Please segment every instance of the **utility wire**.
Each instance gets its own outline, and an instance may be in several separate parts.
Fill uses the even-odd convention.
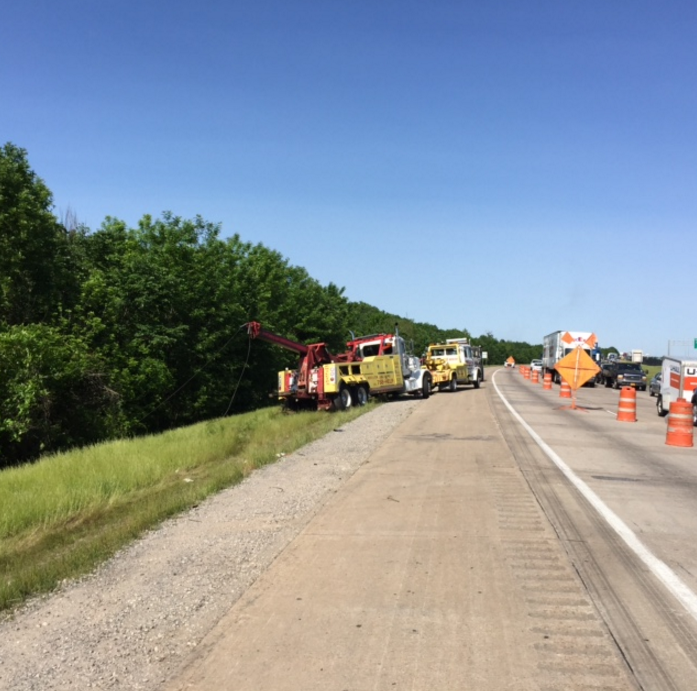
[[[228,415],[245,371],[248,365],[249,360],[251,351],[251,345],[252,339],[249,335],[248,342],[248,350],[245,362],[241,370],[240,375],[227,408],[225,412],[224,417]]]
[[[237,335],[239,331],[245,328],[246,324],[239,327],[225,343],[225,344],[214,353],[204,365],[194,372],[192,376],[172,393],[168,397],[164,399],[138,421],[142,422],[180,392],[197,376],[209,366],[215,359],[229,344]],[[247,359],[243,372],[247,365],[249,358],[249,351],[248,349]],[[250,351],[251,349],[251,337],[250,339]],[[237,386],[235,392],[237,391]]]

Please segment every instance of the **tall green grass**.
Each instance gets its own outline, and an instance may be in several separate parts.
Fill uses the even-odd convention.
[[[662,370],[662,365],[642,365],[642,369],[646,370],[647,376],[647,381],[650,381],[653,376],[658,373]]]
[[[171,516],[195,505],[208,496],[243,479],[254,469],[276,460],[280,454],[289,453],[368,410],[370,406],[337,414],[310,411],[286,416],[277,407],[211,421],[153,436],[106,443],[44,458],[31,465],[0,471],[0,611],[12,608],[30,596],[51,590],[62,581],[87,573],[131,540]]]

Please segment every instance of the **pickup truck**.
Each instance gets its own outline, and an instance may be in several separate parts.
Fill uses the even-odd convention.
[[[645,372],[639,363],[620,361],[607,361],[602,364],[600,376],[600,383],[616,389],[627,386],[643,391],[647,389],[647,377]]]

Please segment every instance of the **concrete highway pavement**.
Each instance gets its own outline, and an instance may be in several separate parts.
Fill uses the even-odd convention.
[[[697,639],[694,619],[637,558],[529,436],[495,392],[495,384],[539,433],[548,436],[571,466],[598,486],[607,503],[620,512],[629,504],[626,520],[635,527],[650,506],[656,545],[667,562],[691,566],[690,545],[681,544],[691,527],[689,489],[683,489],[679,526],[667,539],[667,519],[653,496],[642,494],[650,484],[658,496],[668,486],[672,504],[689,474],[692,451],[670,449],[660,470],[654,467],[664,451],[657,443],[649,455],[636,452],[648,430],[638,423],[618,423],[613,417],[611,392],[595,389],[579,394],[579,402],[594,411],[559,410],[558,389],[549,393],[522,380],[518,372],[501,371],[481,389],[438,393],[423,404],[353,476],[209,634],[168,689],[340,690],[389,689],[562,690],[695,689]],[[604,478],[629,478],[637,453],[644,478],[659,476],[656,483]]]
[[[616,418],[620,392],[602,388],[582,388],[577,395],[578,410],[568,410],[568,400],[559,399],[559,386],[548,392],[522,378],[519,373],[499,372],[493,382],[526,423],[564,463],[586,496],[578,490],[547,455],[529,443],[530,437],[520,424],[502,425],[503,433],[531,487],[610,630],[641,689],[697,689],[697,598],[697,551],[694,537],[697,532],[697,449],[666,446],[666,419],[656,416],[655,401],[645,392],[637,392],[637,422],[619,422]],[[501,419],[509,412],[498,396],[491,400]]]
[[[496,380],[502,394],[522,417],[611,510],[620,516],[652,554],[663,561],[693,592],[697,592],[697,542],[693,539],[697,532],[697,447],[685,448],[665,445],[667,420],[656,415],[655,400],[646,392],[636,392],[637,421],[633,423],[616,421],[620,392],[600,387],[580,389],[577,394],[577,410],[565,410],[570,401],[559,398],[559,386],[550,392],[523,380],[504,376],[506,372],[500,372]]]

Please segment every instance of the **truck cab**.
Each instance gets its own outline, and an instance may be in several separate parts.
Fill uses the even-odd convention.
[[[484,379],[484,371],[481,347],[472,345],[468,338],[451,338],[446,340],[446,344],[450,345],[455,344],[461,347],[461,357],[463,358],[468,370],[468,380],[475,388],[479,388]]]
[[[451,343],[446,344],[433,344],[429,345],[425,355],[423,368],[431,373],[433,384],[442,390],[456,391],[459,384],[469,383],[469,371],[464,349],[461,344]]]

